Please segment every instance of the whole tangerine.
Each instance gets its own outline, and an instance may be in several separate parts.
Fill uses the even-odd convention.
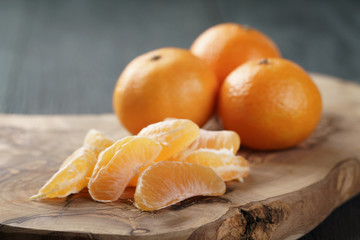
[[[136,58],[128,64],[120,76],[115,87],[113,97],[113,108],[115,113],[122,124],[127,130],[134,134],[138,133],[142,129],[150,124],[164,120],[166,118],[176,118],[189,119],[201,126],[210,118],[214,109],[216,95],[218,90],[218,85],[215,74],[204,62],[185,49],[175,48],[161,48],[144,54]]]
[[[218,113],[223,125],[225,129],[236,131],[241,137],[243,144],[248,147],[261,150],[272,150],[288,148],[294,146],[303,141],[315,130],[321,117],[322,109],[322,102],[320,93],[317,87],[310,77],[300,66],[286,59],[274,58],[250,61],[237,68],[227,77],[222,86],[220,91],[218,105]]]
[[[197,37],[190,49],[192,53],[206,62],[214,70],[220,84],[226,78],[228,74],[240,65],[250,60],[275,57],[280,57],[281,53],[276,45],[268,36],[253,28],[234,23],[224,23],[211,27]]]

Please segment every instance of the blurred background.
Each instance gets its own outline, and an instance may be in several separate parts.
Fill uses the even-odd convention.
[[[103,113],[112,112],[111,96],[115,82],[127,63],[137,56],[150,50],[166,46],[189,48],[193,40],[208,27],[223,22],[235,22],[252,26],[270,36],[278,45],[284,57],[293,60],[309,71],[323,73],[360,83],[360,1],[339,0],[333,1],[329,0],[317,1],[306,0],[270,1],[256,1],[246,0],[238,1],[194,0],[132,1],[56,0],[52,1],[40,0],[0,0],[0,113],[48,114],[89,113]]]
[[[137,56],[150,50],[166,46],[188,48],[196,37],[210,26],[224,22],[235,22],[249,25],[265,33],[277,43],[284,57],[297,62],[308,71],[322,73],[360,83],[360,1],[340,0],[324,0],[320,1],[302,0],[275,1],[257,0],[226,1],[208,0],[118,1],[72,0],[0,0],[0,113],[39,114],[95,114],[112,112],[112,92],[118,77],[127,63]],[[360,219],[360,200],[359,196],[334,212],[323,224],[302,239],[359,239]],[[351,221],[345,220],[352,215]]]

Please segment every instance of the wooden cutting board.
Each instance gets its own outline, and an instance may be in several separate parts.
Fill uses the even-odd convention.
[[[119,138],[128,134],[119,124],[113,115],[45,116],[0,115],[0,237],[12,239],[22,239],[47,237],[105,239],[207,239],[295,239],[308,232],[321,222],[333,209],[360,192],[360,85],[321,75],[312,75],[321,91],[324,103],[324,112],[320,125],[310,138],[295,148],[281,151],[261,152],[244,149],[239,152],[251,162],[251,173],[244,183],[228,182],[226,195],[219,197],[196,197],[159,211],[151,212],[142,212],[134,207],[131,199],[124,199],[108,204],[93,202],[86,191],[65,198],[41,201],[31,201],[27,198],[36,193],[58,168],[61,162],[75,149],[81,145],[84,136],[90,128],[96,128],[104,131],[114,138]],[[209,123],[207,127],[214,127],[213,123]]]

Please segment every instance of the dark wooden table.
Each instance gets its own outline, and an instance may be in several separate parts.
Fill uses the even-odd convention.
[[[252,26],[266,33],[279,45],[284,57],[299,63],[308,71],[324,73],[360,83],[360,1],[265,1],[217,1],[213,0],[193,1],[97,1],[79,0],[75,1],[17,0],[0,0],[0,113],[39,114],[79,114],[112,112],[111,98],[113,88],[118,76],[129,61],[140,54],[159,47],[168,46],[188,48],[196,36],[208,27],[221,22],[236,22]],[[360,196],[357,196],[333,212],[322,224],[301,239],[360,239]]]

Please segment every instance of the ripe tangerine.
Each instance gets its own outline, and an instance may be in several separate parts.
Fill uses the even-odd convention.
[[[236,131],[241,137],[243,144],[251,148],[263,150],[271,150],[287,148],[294,146],[303,141],[314,131],[320,119],[322,110],[322,102],[319,90],[306,72],[299,66],[288,60],[277,58],[269,58],[269,59],[249,61],[232,72],[226,79],[220,90],[218,105],[218,113],[223,125],[225,129]]]
[[[220,83],[226,78],[228,74],[240,65],[247,61],[269,57],[280,57],[281,53],[276,45],[268,36],[253,28],[247,26],[234,23],[224,23],[222,24],[216,25],[208,29],[199,36],[197,38],[193,43],[190,49],[192,53],[206,62],[214,71]]]
[[[187,50],[176,48],[161,48],[144,54],[131,61],[120,76],[114,90],[113,99],[113,105],[114,111],[123,126],[132,133],[136,134],[143,128],[150,124],[161,121],[167,118],[178,118],[189,119],[201,126],[209,119],[213,111],[216,96],[218,88],[218,84],[214,72],[203,61],[196,57]]]

